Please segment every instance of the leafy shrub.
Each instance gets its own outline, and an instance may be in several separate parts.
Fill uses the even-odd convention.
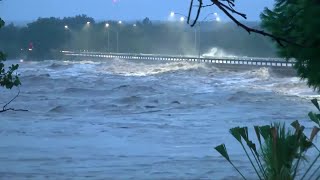
[[[319,179],[320,175],[319,171],[320,165],[315,165],[320,156],[320,151],[313,142],[314,139],[317,135],[320,129],[320,114],[310,112],[308,117],[317,125],[313,127],[311,135],[309,137],[305,135],[305,127],[301,125],[297,120],[290,124],[293,128],[293,131],[285,126],[285,124],[277,123],[264,126],[253,126],[258,140],[259,150],[254,142],[250,140],[248,133],[248,127],[236,127],[229,130],[231,134],[241,145],[256,174],[260,180],[292,180],[297,179],[297,171],[305,170],[301,176],[301,180],[306,179]],[[241,176],[243,179],[247,179],[233,163],[224,144],[214,147],[236,170]],[[306,155],[311,148],[315,149],[318,154],[312,162],[309,162],[307,170],[301,167],[302,161],[306,161]],[[319,105],[316,99],[313,99],[312,102],[319,111],[320,111]]]

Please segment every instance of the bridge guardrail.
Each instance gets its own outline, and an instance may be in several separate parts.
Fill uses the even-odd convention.
[[[264,66],[292,67],[294,63],[293,61],[286,61],[285,59],[277,58],[265,58],[243,57],[227,57],[223,58],[203,57],[199,58],[195,57],[191,57],[173,56],[169,55],[147,54],[143,54],[121,53],[115,53],[93,52],[81,52],[65,51],[61,51],[65,56],[82,57],[86,57],[103,58],[112,59],[117,58],[129,60],[150,60],[173,61],[181,61],[198,62],[203,63],[224,64],[241,65]]]

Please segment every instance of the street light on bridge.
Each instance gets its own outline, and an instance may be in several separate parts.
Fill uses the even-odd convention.
[[[171,11],[170,14],[170,18],[172,18],[174,20],[177,14],[180,18],[179,17],[179,21],[183,23],[187,17],[186,15],[179,13],[177,13],[173,11]],[[194,40],[195,38],[194,47],[196,51],[197,48],[197,29],[194,29]]]
[[[207,22],[206,20],[212,15],[214,15],[215,18],[214,18],[216,22],[220,22],[221,20],[218,14],[218,13],[214,12],[216,13],[210,13],[200,21],[199,20],[195,28],[195,49],[197,49],[197,43],[198,45],[198,56],[200,59],[201,55],[201,23],[203,22]],[[180,22],[184,22],[186,18],[189,18],[185,15],[180,13],[177,13],[173,11],[170,12],[170,17],[173,18],[177,15],[181,16],[180,17]],[[197,39],[197,30],[199,32],[199,36]]]
[[[110,30],[116,33],[116,39],[117,45],[116,43],[117,47],[116,46],[117,50],[117,54],[119,51],[119,32],[116,30],[112,30],[110,29],[111,25],[108,23],[106,23],[105,26],[106,30],[107,28],[108,44],[108,50],[110,53],[110,34],[109,32]],[[122,23],[122,21],[118,21],[118,24],[121,25]]]
[[[170,17],[174,17],[175,13],[173,11],[171,12],[170,13]]]
[[[174,18],[177,14],[178,15],[180,16],[180,21],[184,21],[185,19],[186,17],[187,19],[187,16],[183,14],[174,12],[175,11],[171,11],[170,13],[170,17]],[[184,20],[181,20],[182,19]]]
[[[109,34],[109,28],[110,24],[108,23],[106,23],[105,26],[107,30],[107,39],[108,37],[107,44],[107,49],[109,53],[110,51],[110,34],[109,36],[110,32]]]

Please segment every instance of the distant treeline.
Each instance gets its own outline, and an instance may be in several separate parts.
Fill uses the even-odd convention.
[[[217,48],[234,55],[270,57],[276,56],[274,44],[267,38],[257,35],[251,35],[231,23],[215,22],[203,22],[192,28],[184,23],[179,21],[159,22],[153,22],[146,18],[144,20],[133,23],[112,21],[96,22],[93,18],[83,15],[79,16],[63,18],[40,18],[34,22],[30,23],[23,27],[10,24],[0,30],[0,50],[5,51],[10,58],[21,58],[25,57],[41,59],[54,58],[59,50],[80,50],[129,53],[148,53],[161,54],[184,55],[194,55],[206,53],[213,48]],[[256,22],[251,26],[259,26]]]

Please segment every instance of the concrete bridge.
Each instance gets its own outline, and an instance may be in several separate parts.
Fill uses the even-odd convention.
[[[207,63],[223,65],[242,65],[251,66],[274,67],[289,67],[292,69],[294,62],[292,61],[287,61],[281,58],[269,58],[247,57],[227,57],[223,58],[207,57],[199,57],[201,58],[194,57],[190,57],[174,56],[168,55],[146,54],[142,54],[120,53],[114,53],[92,52],[81,52],[65,51],[61,51],[64,56],[72,58],[86,58],[84,57],[97,58],[112,59],[116,58],[128,60],[139,60],[162,61],[185,61],[192,62]]]

